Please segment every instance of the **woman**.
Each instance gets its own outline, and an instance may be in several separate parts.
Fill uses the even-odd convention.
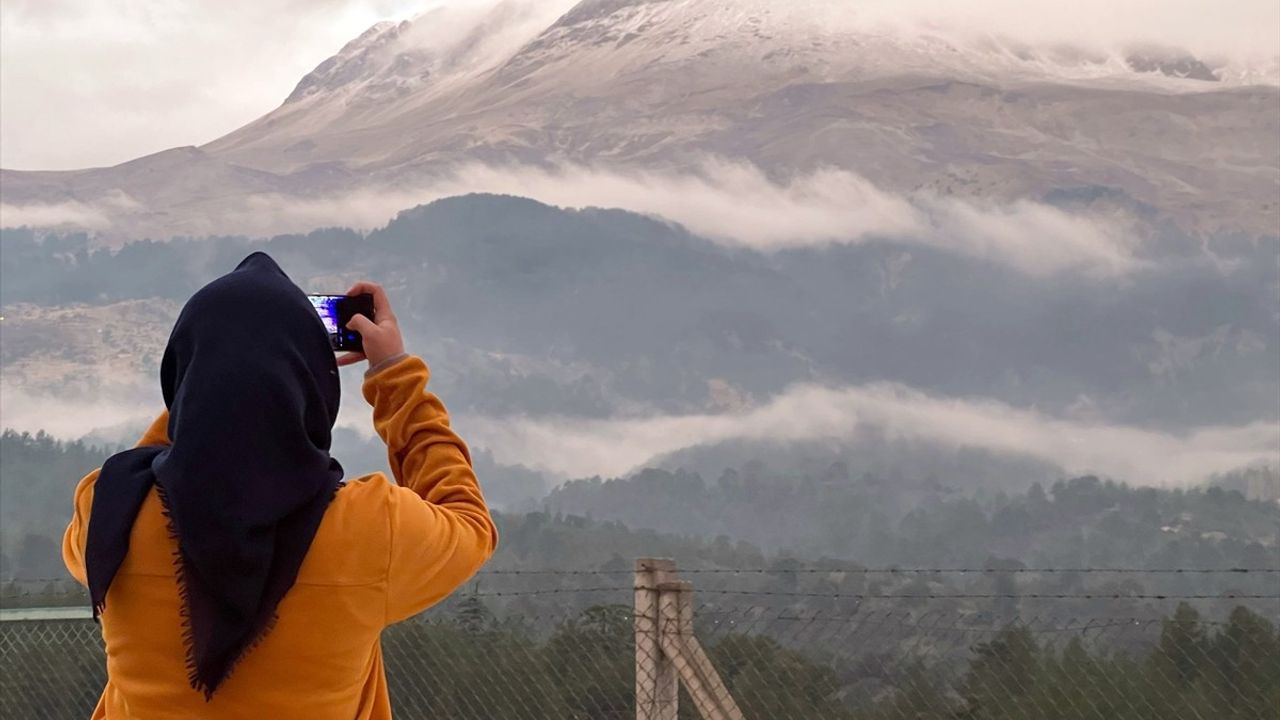
[[[426,388],[429,371],[421,359],[407,355],[386,295],[378,285],[360,282],[349,293],[373,293],[376,323],[359,315],[347,325],[362,336],[365,353],[336,360],[322,322],[301,290],[265,254],[257,253],[192,296],[178,319],[161,362],[161,384],[167,408],[133,449],[116,455],[80,482],[62,552],[70,573],[88,586],[106,644],[108,682],[92,718],[158,720],[170,718],[379,719],[391,717],[379,640],[382,629],[432,606],[469,578],[495,550],[497,533],[476,481],[465,445],[451,429],[445,408]],[[396,485],[377,473],[343,483],[343,469],[328,453],[340,397],[338,365],[369,360],[362,391],[373,408],[374,427],[385,442]]]

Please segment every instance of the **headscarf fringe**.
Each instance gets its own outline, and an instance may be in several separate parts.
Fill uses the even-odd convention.
[[[180,601],[179,612],[182,639],[185,653],[185,666],[188,682],[191,687],[205,696],[206,702],[210,701],[214,693],[230,676],[243,659],[260,645],[275,628],[279,619],[279,612],[274,612],[263,626],[256,630],[253,637],[229,664],[220,677],[208,683],[200,677],[195,653],[194,632],[191,619],[190,600],[187,577],[188,569],[186,560],[181,551],[178,533],[169,509],[169,500],[162,483],[158,481],[154,484],[160,501],[168,535],[174,541],[173,562]],[[95,620],[105,605],[105,601],[95,608]],[[333,491],[334,498],[342,485],[337,485]]]
[[[188,683],[194,689],[203,693],[207,701],[211,699],[214,687],[206,687],[199,677],[198,666],[195,654],[194,630],[192,625],[187,575],[187,563],[181,551],[179,534],[170,511],[170,505],[167,491],[158,479],[154,484],[161,504],[161,511],[165,521],[168,536],[174,542],[173,556],[172,560],[180,602],[178,607]]]

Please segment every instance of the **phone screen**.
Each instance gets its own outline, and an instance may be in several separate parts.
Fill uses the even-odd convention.
[[[329,334],[331,346],[337,352],[359,352],[363,350],[362,340],[359,334],[352,330],[347,329],[346,324],[355,314],[362,314],[374,321],[374,316],[372,295],[367,294],[356,296],[334,295],[309,295],[310,299]]]

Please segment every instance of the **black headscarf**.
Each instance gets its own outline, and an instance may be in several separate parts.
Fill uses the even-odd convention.
[[[329,454],[331,432],[339,410],[340,384],[326,329],[306,296],[266,253],[253,253],[233,271],[199,290],[182,309],[164,354],[160,372],[171,446],[139,447],[108,458],[97,480],[88,527],[86,566],[95,619],[103,609],[108,589],[127,552],[132,525],[152,485],[156,487],[178,548],[175,563],[181,596],[189,682],[209,699],[236,663],[273,625],[278,605],[295,580],[325,511],[341,483],[342,467]]]

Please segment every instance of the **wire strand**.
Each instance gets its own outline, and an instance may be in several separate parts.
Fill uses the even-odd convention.
[[[975,568],[971,567],[951,568],[804,568],[677,568],[675,572],[681,575],[774,575],[797,574],[851,574],[868,575],[875,574],[898,575],[960,574],[1136,574],[1147,575],[1170,574],[1280,574],[1280,568],[1014,568]],[[482,570],[479,576],[581,576],[632,575],[636,570],[549,569],[517,570],[513,569]]]

